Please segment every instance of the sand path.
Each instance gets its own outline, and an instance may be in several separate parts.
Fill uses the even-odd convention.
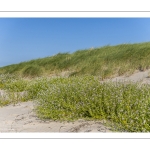
[[[0,109],[0,132],[111,132],[108,128],[104,126],[102,122],[98,121],[88,121],[80,120],[73,122],[65,122],[47,121],[43,121],[37,118],[35,113],[34,112],[34,106],[33,102],[29,101],[30,102],[26,102],[20,103],[16,105],[15,106],[11,105],[1,108]]]

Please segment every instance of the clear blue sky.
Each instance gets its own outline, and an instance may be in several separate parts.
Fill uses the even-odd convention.
[[[78,50],[94,47],[99,47],[107,45],[115,45],[125,43],[131,43],[150,42],[150,18],[0,18],[0,67],[7,65],[44,57],[54,55],[60,52],[69,52],[71,53]]]

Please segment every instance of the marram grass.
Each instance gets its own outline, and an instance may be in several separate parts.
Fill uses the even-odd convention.
[[[101,76],[102,79],[109,78],[120,75],[127,74],[132,74],[135,70],[139,70],[142,71],[150,68],[150,42],[145,42],[147,43],[124,44],[117,45],[113,46],[107,46],[90,49],[83,50],[79,50],[73,53],[60,53],[54,56],[43,58],[41,58],[25,62],[22,62],[18,64],[14,64],[0,68],[0,74],[4,74],[8,73],[13,74],[20,75],[23,77],[30,77],[30,78],[34,77],[54,75],[58,74],[59,75],[63,72],[67,71],[69,72],[69,76],[78,76],[87,75]]]

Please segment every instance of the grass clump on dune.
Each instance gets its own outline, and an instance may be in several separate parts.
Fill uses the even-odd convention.
[[[12,103],[14,104],[19,102],[20,101],[25,101],[29,100],[29,98],[27,94],[27,93],[26,89],[27,91],[28,83],[30,83],[26,80],[20,77],[9,74],[5,74],[7,75],[0,75],[0,106],[4,106]]]
[[[25,66],[25,70],[24,68],[22,75],[23,73],[23,76],[28,77],[37,77],[41,75],[43,70],[42,69],[42,68],[36,65],[30,65],[26,67]]]

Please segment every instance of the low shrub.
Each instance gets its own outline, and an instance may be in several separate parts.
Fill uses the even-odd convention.
[[[100,83],[95,77],[88,76],[78,78],[80,77],[60,78],[49,81],[52,83],[48,85],[46,91],[45,89],[38,92],[37,99],[38,99],[37,103],[38,105],[36,111],[40,118],[58,120],[73,120],[81,118],[88,119],[100,119],[98,120],[104,119],[112,121],[114,123],[116,123],[115,128],[122,131],[135,132],[146,132],[150,131],[150,121],[149,123],[150,117],[150,85],[140,85],[136,83]]]

